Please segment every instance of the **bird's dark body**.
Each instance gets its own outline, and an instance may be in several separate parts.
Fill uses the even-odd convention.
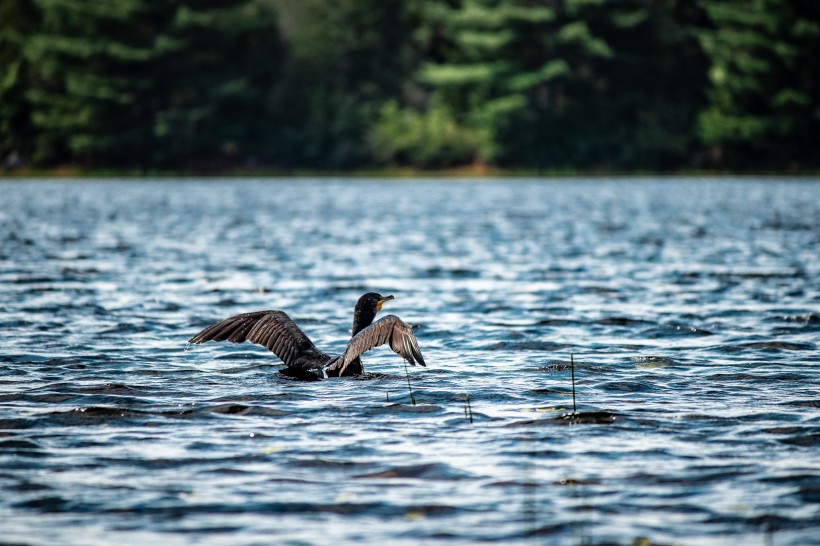
[[[313,381],[321,379],[323,377],[345,377],[362,375],[364,370],[360,359],[358,358],[347,367],[341,375],[335,370],[325,371],[325,368],[330,367],[339,359],[341,355],[329,355],[325,353],[319,353],[313,358],[308,358],[298,361],[292,365],[281,369],[280,373],[291,378],[308,381]]]
[[[284,374],[299,378],[305,377],[300,372],[307,371],[319,377],[341,377],[361,375],[363,371],[361,359],[357,357],[345,370],[341,375],[337,370],[324,371],[337,362],[342,355],[331,355],[318,351],[312,353],[296,359],[291,365],[281,370]]]
[[[238,343],[248,341],[265,346],[280,358],[287,366],[280,372],[289,377],[304,380],[317,380],[323,377],[354,376],[364,373],[360,355],[376,346],[389,343],[392,349],[412,365],[418,362],[421,366],[425,364],[411,327],[394,315],[389,315],[373,323],[374,318],[384,302],[390,300],[392,296],[383,297],[375,293],[368,293],[360,297],[354,309],[353,335],[342,355],[331,355],[318,350],[304,333],[285,312],[277,310],[252,312],[233,316],[203,330],[188,341],[196,344],[208,341],[228,341]]]

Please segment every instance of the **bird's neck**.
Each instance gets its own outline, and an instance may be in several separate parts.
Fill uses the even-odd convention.
[[[352,334],[354,336],[373,322],[375,315],[371,310],[360,308],[358,305],[354,310]]]

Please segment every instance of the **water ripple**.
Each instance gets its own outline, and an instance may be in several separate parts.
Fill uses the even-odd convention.
[[[262,180],[4,181],[0,227],[0,500],[5,542],[33,544],[440,544],[744,544],[813,545],[820,534],[818,308],[820,300],[820,186],[813,180],[350,181]],[[284,308],[322,349],[340,352],[349,334],[352,304],[369,289],[397,296],[384,309],[413,323],[429,368],[407,368],[386,348],[365,355],[365,376],[308,383],[280,375],[281,363],[260,347],[221,344],[185,345],[195,331],[231,313]]]

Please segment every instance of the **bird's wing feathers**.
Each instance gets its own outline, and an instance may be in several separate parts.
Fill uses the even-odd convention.
[[[388,343],[393,351],[402,357],[412,365],[418,364],[426,367],[424,360],[411,326],[394,315],[388,315],[363,329],[350,340],[343,355],[331,366],[333,370],[339,370],[340,376],[349,364],[364,353],[378,346]]]
[[[286,364],[290,366],[300,354],[316,350],[314,345],[304,333],[286,313],[276,310],[270,310],[241,314],[228,318],[205,329],[190,339],[188,343],[197,344],[209,341],[228,341],[236,343],[247,341],[264,346],[270,350]]]

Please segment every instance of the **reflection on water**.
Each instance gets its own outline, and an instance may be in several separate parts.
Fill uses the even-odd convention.
[[[0,513],[5,541],[41,544],[475,543],[566,544],[814,544],[820,533],[820,408],[818,355],[820,292],[820,186],[814,181],[714,180],[492,181],[488,182],[310,181],[1,182],[0,222]],[[346,342],[353,303],[369,289],[397,296],[383,309],[413,323],[429,368],[408,370],[416,405],[412,404],[401,360],[384,347],[365,356],[366,377],[303,383],[281,377],[276,357],[253,345],[211,344],[186,348],[185,340],[211,322],[239,312],[275,308],[287,310],[322,350],[340,352]],[[569,357],[575,360],[579,417],[567,418],[572,406]]]

